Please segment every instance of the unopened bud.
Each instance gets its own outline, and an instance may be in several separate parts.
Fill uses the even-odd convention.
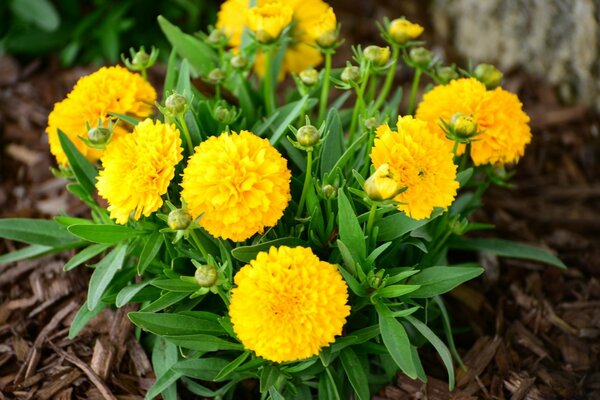
[[[436,71],[436,75],[439,81],[444,84],[448,83],[453,80],[458,78],[459,76],[457,72],[456,72],[453,68],[445,66],[447,67],[439,67]]]
[[[207,76],[207,81],[212,84],[214,85],[219,84],[225,79],[226,75],[224,71],[218,68],[214,68],[216,69],[211,70]]]
[[[472,115],[468,115],[461,113],[455,113],[451,118],[449,124],[451,130],[457,135],[461,137],[467,138],[472,136],[477,133],[477,123]]]
[[[318,143],[320,139],[320,133],[317,128],[311,125],[305,125],[299,129],[297,133],[296,138],[299,144],[304,147],[312,147]]]
[[[391,199],[399,193],[401,188],[394,177],[389,164],[385,163],[380,165],[377,169],[365,182],[364,189],[370,199],[376,201],[381,201]]]
[[[214,285],[217,280],[218,274],[217,270],[214,266],[205,264],[203,265],[199,265],[197,268],[194,276],[199,286],[204,287],[210,287]]]
[[[370,130],[371,129],[375,129],[379,124],[377,118],[373,117],[369,117],[371,118],[367,118],[364,122],[365,127]]]
[[[192,221],[192,216],[188,213],[186,209],[176,209],[171,211],[168,216],[167,223],[170,228],[174,230],[184,230],[188,228]]]
[[[479,64],[474,71],[474,77],[485,85],[487,89],[493,89],[499,86],[503,78],[503,73],[494,66],[490,64]]]
[[[309,68],[300,72],[299,76],[302,82],[307,86],[311,86],[315,85],[318,81],[319,79],[319,75],[318,71],[313,68]]]
[[[187,111],[188,103],[186,97],[182,95],[177,93],[173,93],[166,99],[165,104],[165,109],[169,114],[174,115],[181,115]]]
[[[399,18],[401,19],[396,19],[391,22],[389,28],[389,33],[391,37],[396,43],[401,45],[404,44],[410,40],[414,40],[423,33],[424,28],[417,24],[411,22],[403,18]]]
[[[107,144],[110,140],[112,136],[112,130],[101,125],[88,129],[87,137],[89,141],[92,145],[101,146]]]
[[[385,271],[380,269],[377,273],[373,273],[373,271],[369,271],[371,272],[367,275],[367,282],[371,288],[375,289],[379,289],[381,286],[383,282],[383,276]]]
[[[224,45],[227,39],[227,35],[225,34],[224,30],[218,28],[211,31],[207,38],[207,42],[211,45],[216,46],[220,46]]]
[[[337,190],[333,185],[327,184],[322,187],[322,191],[325,198],[330,199],[334,198],[337,192]]]
[[[227,125],[231,123],[236,119],[237,115],[236,111],[224,106],[220,105],[215,108],[214,112],[214,116],[215,120],[219,122]]]
[[[237,69],[244,69],[248,64],[248,59],[244,56],[240,54],[238,54],[232,57],[230,62],[232,67],[236,68]]]
[[[433,55],[428,49],[421,47],[415,47],[410,50],[409,54],[410,58],[414,65],[420,68],[427,68],[432,61]]]
[[[382,47],[371,45],[364,49],[364,57],[375,65],[378,66],[382,66],[386,64],[389,60],[390,56],[390,51],[389,47]]]
[[[345,67],[341,75],[341,80],[347,83],[352,82],[357,82],[360,80],[361,74],[360,68],[356,66],[348,66],[346,67]]]
[[[316,39],[317,44],[321,47],[326,49],[331,47],[335,45],[337,42],[338,37],[337,32],[335,29],[324,33]]]
[[[149,61],[150,57],[151,56],[146,53],[144,48],[141,48],[138,52],[137,51],[133,57],[132,62],[133,66],[145,66]]]

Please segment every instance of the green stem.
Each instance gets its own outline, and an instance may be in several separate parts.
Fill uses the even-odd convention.
[[[354,107],[348,139],[348,144],[351,145],[354,140],[354,136],[358,121],[358,117],[360,113],[364,107],[364,102],[363,98],[365,89],[367,85],[368,79],[368,74],[356,91],[357,99]]]
[[[217,286],[217,292],[227,307],[229,307],[230,303],[230,299],[228,295],[223,289],[221,286]]]
[[[366,233],[367,237],[367,241],[370,241],[370,238],[375,218],[377,208],[377,204],[373,203],[370,210],[368,217]]]
[[[208,253],[200,241],[195,231],[190,229],[190,235],[192,238],[194,243],[198,249],[202,254],[206,262],[207,260],[208,262],[208,258],[209,254]]]
[[[371,128],[369,132],[369,138],[367,144],[367,146],[365,152],[365,158],[364,160],[362,172],[363,172],[363,176],[367,176],[369,173],[369,168],[370,162],[369,164],[370,156],[370,151],[373,145],[375,134],[375,130]]]
[[[412,115],[413,113],[415,104],[416,96],[422,72],[420,68],[416,68],[412,84],[407,112],[406,115]]]
[[[377,110],[381,107],[388,95],[395,76],[396,68],[399,56],[399,52],[400,48],[397,46],[393,46],[392,57],[392,63],[389,68],[384,85],[377,100],[375,104],[375,109]]]
[[[453,146],[452,152],[455,159],[457,157],[457,153],[458,147],[459,144],[457,140],[455,140]]]
[[[307,162],[306,173],[302,192],[296,217],[298,218],[301,216],[304,206],[308,189],[310,184],[312,180],[312,151],[307,151]]]
[[[144,80],[146,81],[148,80],[147,77],[147,72],[145,68],[142,68],[141,70],[141,74]]]
[[[321,93],[319,110],[318,121],[320,123],[324,120],[326,111],[329,93],[330,79],[331,70],[332,64],[332,55],[333,51],[329,50],[325,52],[325,68],[322,85]]]
[[[194,154],[193,144],[192,142],[190,133],[186,122],[183,114],[177,117],[182,127],[183,132],[188,150],[190,156]]]
[[[375,93],[378,82],[378,78],[377,75],[373,75],[368,87],[367,94],[366,104],[370,104],[374,99],[375,97]]]
[[[264,94],[265,106],[267,115],[271,115],[276,107],[274,90],[272,76],[272,69],[273,65],[272,61],[274,49],[269,48],[265,53],[265,63],[266,65],[264,81]]]

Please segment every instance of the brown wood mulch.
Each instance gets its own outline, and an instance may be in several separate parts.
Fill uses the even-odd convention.
[[[479,220],[496,224],[496,236],[541,245],[561,257],[570,268],[566,271],[519,260],[500,260],[485,254],[479,258],[486,271],[485,276],[452,292],[447,298],[457,333],[457,344],[468,370],[457,370],[457,389],[449,394],[442,364],[433,351],[423,350],[426,370],[431,374],[428,384],[424,384],[399,376],[396,382],[380,391],[377,399],[600,399],[600,159],[599,118],[584,108],[561,106],[551,90],[542,83],[518,76],[508,80],[510,89],[520,94],[532,119],[535,137],[524,158],[519,164],[515,178],[516,190],[493,188],[485,199],[486,208],[477,215]],[[55,256],[0,267],[0,399],[141,399],[154,380],[149,358],[135,338],[135,331],[126,318],[126,309],[100,313],[74,340],[67,339],[70,322],[85,299],[89,271],[82,269],[62,273],[65,256]],[[64,182],[53,177],[48,170],[51,160],[43,133],[49,110],[86,70],[80,69],[62,71],[55,65],[46,65],[39,61],[22,66],[9,57],[0,57],[0,217],[47,217],[61,209],[76,215],[84,213],[86,209],[64,191]],[[0,240],[0,255],[15,248],[13,243]]]

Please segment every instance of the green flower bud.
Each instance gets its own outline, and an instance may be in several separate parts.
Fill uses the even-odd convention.
[[[214,116],[215,120],[219,122],[227,125],[232,123],[237,117],[237,113],[235,109],[230,109],[225,106],[220,105],[215,108],[213,116]]]
[[[341,80],[346,83],[353,82],[357,83],[360,80],[361,76],[361,72],[359,67],[355,66],[349,66],[345,67],[341,75]]]
[[[474,77],[484,84],[487,89],[493,89],[499,86],[503,78],[503,73],[494,66],[490,64],[478,64],[474,71]]]
[[[318,82],[319,78],[319,73],[313,68],[309,68],[300,72],[299,76],[301,80],[305,85],[310,87],[314,85]]]
[[[411,22],[403,18],[393,20],[390,24],[388,32],[392,39],[398,44],[402,45],[409,41],[415,39],[422,34],[424,28],[417,24]]]
[[[317,44],[321,47],[327,49],[333,47],[337,42],[338,37],[337,32],[337,30],[332,30],[324,33],[316,39]]]
[[[410,50],[409,55],[410,59],[416,67],[424,69],[428,67],[431,62],[433,58],[433,54],[428,49],[421,47],[415,47]]]
[[[384,270],[380,270],[376,273],[374,273],[371,270],[367,276],[367,282],[371,288],[375,289],[379,289],[381,286],[383,282],[383,278]]]
[[[214,285],[217,280],[218,276],[218,271],[213,265],[201,265],[197,267],[196,271],[194,276],[199,286],[204,287],[210,287]]]
[[[187,111],[188,103],[186,97],[177,93],[173,93],[166,99],[165,104],[165,111],[170,114],[176,116],[174,115],[179,115],[183,114]]]
[[[176,209],[171,211],[168,216],[167,223],[170,228],[174,230],[184,230],[188,228],[192,221],[192,216],[188,213],[186,209]]]
[[[454,132],[457,136],[465,138],[471,137],[477,133],[477,123],[472,115],[468,115],[461,113],[455,113],[451,118],[449,124],[450,129]]]
[[[311,125],[305,125],[298,130],[296,139],[301,146],[307,147],[311,147],[315,145],[319,142],[320,138],[320,133],[317,128]]]
[[[150,59],[150,55],[146,53],[144,48],[142,47],[139,51],[134,54],[132,61],[132,65],[139,67],[142,66],[146,66],[148,63]]]
[[[327,184],[322,186],[322,191],[325,198],[330,199],[334,198],[337,193],[337,190],[333,185]]]
[[[216,46],[223,46],[225,43],[227,39],[227,35],[225,33],[223,29],[218,29],[218,28],[211,31],[207,38],[207,42],[211,45]]]
[[[216,69],[211,70],[207,76],[207,81],[212,84],[217,85],[215,84],[219,84],[225,79],[226,75],[224,71],[218,68],[214,68]]]
[[[364,122],[365,127],[368,129],[374,129],[378,126],[378,122],[377,118],[373,117],[369,117],[371,118],[367,118]]]
[[[453,80],[458,78],[460,76],[459,75],[453,68],[445,66],[447,67],[441,67],[437,68],[436,73],[436,75],[440,82],[444,84],[448,83]]]
[[[108,143],[112,136],[112,130],[101,125],[88,129],[87,137],[90,142],[94,145],[98,146],[102,146]]]
[[[365,48],[363,55],[366,59],[370,61],[376,66],[382,66],[386,64],[389,60],[390,56],[390,47],[382,47],[371,45]]]
[[[234,55],[231,59],[230,62],[232,66],[233,67],[237,69],[245,69],[248,64],[248,59],[244,56],[240,54],[236,54],[238,55]]]

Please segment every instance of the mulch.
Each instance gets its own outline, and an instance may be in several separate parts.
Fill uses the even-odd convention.
[[[532,119],[534,140],[516,169],[513,189],[492,188],[485,199],[485,208],[476,215],[480,221],[496,224],[495,236],[539,245],[555,253],[570,267],[565,271],[526,261],[498,259],[485,254],[479,257],[486,275],[446,295],[457,332],[456,341],[468,370],[458,370],[457,389],[449,394],[443,366],[431,348],[422,350],[426,370],[431,375],[427,385],[398,375],[396,383],[382,389],[376,399],[600,399],[600,180],[599,117],[581,106],[562,106],[547,85],[518,74],[508,79],[509,89],[520,94]],[[128,309],[106,310],[98,316],[73,340],[67,338],[69,326],[86,295],[89,270],[61,271],[68,254],[0,266],[0,399],[141,399],[154,380],[148,355],[144,352],[126,315]],[[43,132],[48,114],[54,102],[61,99],[86,69],[61,70],[57,65],[37,61],[23,65],[6,56],[0,58],[0,217],[24,217],[47,218],[62,209],[73,215],[85,215],[85,208],[64,191],[64,182],[50,174],[51,159]],[[0,255],[15,248],[15,243],[0,240]]]

